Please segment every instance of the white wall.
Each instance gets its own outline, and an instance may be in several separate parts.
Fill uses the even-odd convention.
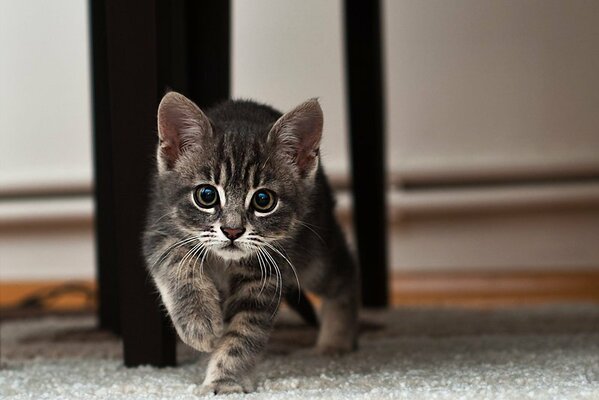
[[[91,129],[89,65],[89,41],[87,17],[87,1],[70,0],[35,1],[31,0],[1,0],[0,8],[0,193],[16,189],[71,184],[82,185],[91,182]]]
[[[385,0],[384,5],[388,134],[388,157],[390,168],[400,180],[423,183],[451,179],[505,179],[507,186],[403,191],[397,193],[403,220],[392,229],[390,252],[393,265],[405,270],[469,269],[559,269],[599,267],[599,248],[596,241],[599,236],[598,182],[509,185],[510,178],[546,178],[599,172],[599,2],[582,0],[425,0]]]
[[[498,170],[513,174],[527,175],[537,171],[551,175],[560,174],[567,170],[599,170],[599,2],[583,0],[399,0],[385,0],[385,9],[389,143],[388,152],[391,167],[406,177],[460,174],[489,175]]]
[[[288,110],[310,98],[319,97],[325,117],[322,152],[324,164],[331,173],[348,175],[347,126],[345,112],[345,78],[343,66],[343,55],[341,2],[337,0],[307,0],[303,1],[283,0],[237,0],[233,3],[232,94],[238,98],[250,98],[271,104],[282,111]]]
[[[446,177],[543,176],[599,170],[599,2],[579,0],[453,0],[385,0],[384,5],[385,57],[389,167],[401,178],[419,181]],[[75,185],[84,187],[91,184],[89,41],[87,23],[87,2],[78,0],[1,0],[0,9],[0,195],[12,190]],[[391,194],[394,219],[390,227],[391,266],[404,270],[471,269],[597,268],[599,264],[597,183],[573,186],[555,185],[462,190],[410,191],[397,190]],[[325,114],[324,163],[331,174],[348,175],[341,4],[340,0],[233,0],[232,95],[264,101],[285,111],[310,97],[320,97]],[[0,199],[0,279],[93,277],[90,197],[57,203],[43,199],[28,202]],[[27,228],[15,228],[15,219],[41,214],[61,217],[43,224],[29,220]],[[76,219],[58,229],[55,222]]]
[[[71,199],[55,199],[43,198],[35,200],[5,199],[2,195],[26,192],[54,192],[59,188],[91,188],[91,114],[88,19],[87,0],[1,0],[0,8],[0,280],[88,278],[94,277],[94,260],[91,218],[91,198]]]

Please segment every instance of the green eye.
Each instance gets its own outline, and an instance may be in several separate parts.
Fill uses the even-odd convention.
[[[276,206],[277,202],[276,194],[270,190],[264,189],[260,189],[253,194],[252,201],[252,205],[255,210],[262,213],[266,213],[273,210]]]
[[[210,185],[201,185],[196,188],[193,197],[195,202],[199,207],[206,208],[211,208],[215,206],[218,202],[219,196],[216,188]]]

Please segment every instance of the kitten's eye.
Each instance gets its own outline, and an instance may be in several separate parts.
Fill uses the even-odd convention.
[[[218,202],[219,196],[216,188],[210,185],[202,185],[197,187],[195,191],[193,196],[195,203],[199,206],[203,208],[211,208],[215,206]]]
[[[273,210],[277,203],[276,193],[266,189],[260,189],[253,194],[252,201],[252,205],[255,210],[259,212],[265,213]]]

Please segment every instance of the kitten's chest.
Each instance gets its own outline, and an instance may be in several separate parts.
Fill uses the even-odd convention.
[[[230,294],[230,279],[231,271],[230,265],[223,261],[219,260],[214,260],[210,264],[210,276],[212,281],[220,294],[220,299],[223,303]]]

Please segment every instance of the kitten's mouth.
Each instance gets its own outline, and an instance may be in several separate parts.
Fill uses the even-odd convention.
[[[237,244],[233,242],[229,242],[228,244],[220,248],[220,250],[229,255],[238,255],[245,252],[243,248]]]
[[[227,245],[222,248],[229,251],[231,251],[240,250],[239,246],[238,246],[233,242],[232,241],[227,244]]]

